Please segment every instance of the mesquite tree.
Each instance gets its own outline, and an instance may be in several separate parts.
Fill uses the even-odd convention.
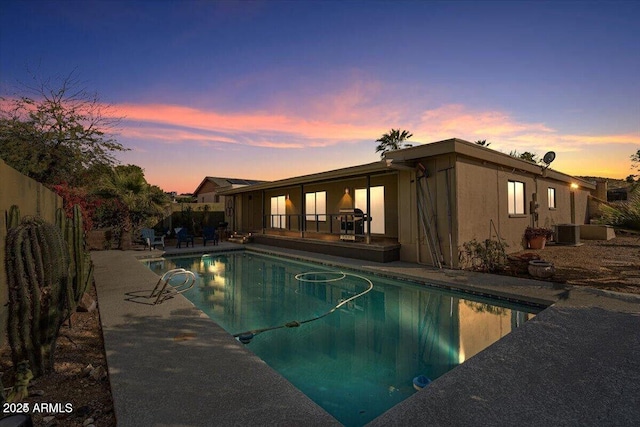
[[[9,165],[39,182],[50,185],[66,182],[72,185],[82,185],[93,168],[101,166],[111,166],[117,163],[113,153],[126,149],[108,134],[113,132],[119,120],[106,104],[102,103],[96,94],[85,89],[73,72],[64,78],[44,79],[34,75],[30,83],[21,85],[14,95],[7,96],[0,103],[0,156]]]

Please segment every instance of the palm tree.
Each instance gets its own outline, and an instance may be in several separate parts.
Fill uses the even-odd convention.
[[[162,214],[164,205],[168,202],[168,198],[158,187],[149,185],[144,177],[144,172],[140,167],[133,165],[127,165],[123,166],[117,166],[107,173],[100,179],[94,192],[95,194],[107,199],[117,199],[127,208],[130,223],[134,228],[149,220]]]
[[[383,157],[386,152],[410,147],[413,145],[403,141],[405,141],[414,135],[406,130],[394,129],[392,128],[389,132],[385,134],[380,138],[375,141],[380,143],[376,148],[376,153],[381,151],[381,157]]]
[[[475,141],[475,144],[486,147],[487,147],[491,144],[489,141],[488,143],[486,139],[484,140],[479,140]]]

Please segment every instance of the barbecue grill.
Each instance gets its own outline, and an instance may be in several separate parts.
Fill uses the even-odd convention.
[[[356,241],[357,237],[360,237],[364,235],[364,222],[372,220],[370,216],[364,213],[361,209],[355,208],[351,208],[347,209],[340,209],[340,239],[348,241]]]

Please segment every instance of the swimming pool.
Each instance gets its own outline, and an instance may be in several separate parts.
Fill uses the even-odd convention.
[[[420,374],[434,380],[493,343],[533,316],[536,310],[530,307],[507,304],[354,271],[245,251],[198,256],[178,257],[145,261],[146,265],[158,274],[173,268],[185,268],[197,274],[197,285],[184,296],[227,331],[234,335],[276,327],[256,334],[248,342],[248,348],[346,426],[362,426],[416,392],[412,380]],[[325,315],[341,303],[338,309]]]

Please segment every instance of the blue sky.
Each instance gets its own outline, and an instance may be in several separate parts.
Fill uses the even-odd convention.
[[[205,175],[275,180],[378,160],[375,140],[393,127],[413,131],[413,143],[426,143],[453,137],[469,140],[488,139],[493,149],[558,153],[553,167],[566,173],[624,178],[631,173],[629,156],[640,149],[640,1],[567,2],[303,1],[7,1],[0,6],[0,92],[6,97],[15,92],[15,82],[28,80],[28,68],[45,77],[66,76],[73,71],[122,118],[116,139],[132,150],[118,156],[122,162],[143,166],[148,180],[168,191],[192,192]]]

